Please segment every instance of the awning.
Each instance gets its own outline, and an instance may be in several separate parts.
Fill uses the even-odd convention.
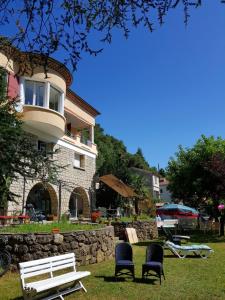
[[[107,175],[105,175],[100,177],[99,180],[106,184],[108,186],[112,189],[118,193],[123,197],[128,198],[134,197],[138,197],[138,196],[131,187],[128,186],[119,179],[113,175],[111,174]]]

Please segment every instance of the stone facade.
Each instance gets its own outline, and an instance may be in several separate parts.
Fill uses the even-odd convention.
[[[143,241],[150,240],[158,238],[158,231],[156,222],[153,220],[151,221],[143,221],[123,222],[114,222],[113,221],[112,226],[114,226],[115,235],[117,238],[118,236],[120,240],[126,240],[125,229],[126,228],[135,228],[136,230],[137,236],[139,241]]]
[[[95,172],[95,158],[85,155],[85,164],[83,169],[76,168],[73,166],[74,156],[75,151],[60,145],[56,144],[54,146],[54,150],[59,149],[59,151],[54,156],[54,160],[60,165],[66,167],[61,170],[58,179],[63,181],[61,196],[62,201],[61,208],[61,213],[63,214],[69,210],[69,203],[72,191],[81,195],[83,202],[83,211],[82,215],[89,218],[91,209],[95,206],[95,195],[93,187],[93,179]],[[27,180],[24,187],[24,180],[21,176],[17,181],[13,182],[11,186],[11,191],[16,194],[21,196],[16,199],[18,203],[10,203],[8,209],[9,213],[13,211],[22,211],[23,202],[26,206],[26,201],[29,193],[32,188],[36,184],[40,182],[36,180]],[[50,184],[47,184],[47,189],[49,193],[51,200],[51,212],[54,216],[58,214],[58,203],[59,193],[58,186]]]
[[[0,246],[3,245],[10,253],[12,257],[12,268],[16,269],[19,262],[28,261],[43,258],[50,256],[74,252],[75,254],[77,265],[86,265],[101,262],[105,260],[112,259],[114,255],[115,246],[114,239],[114,229],[111,225],[105,228],[88,231],[80,231],[58,234],[44,234],[40,233],[30,234],[0,234]]]

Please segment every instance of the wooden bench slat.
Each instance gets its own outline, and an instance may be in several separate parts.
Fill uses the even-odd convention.
[[[62,266],[55,267],[50,269],[47,269],[39,270],[27,273],[21,275],[21,278],[27,279],[28,278],[34,277],[40,275],[46,274],[52,272],[53,272],[64,269],[74,267],[74,264],[72,263],[68,264],[67,265],[67,266],[62,268]]]
[[[65,265],[69,263],[70,264],[71,263],[75,263],[75,259],[73,258],[68,258],[70,259],[66,259],[61,261],[55,261],[51,262],[52,267],[56,266]]]
[[[50,257],[49,257],[41,259],[33,260],[34,261],[23,262],[19,264],[20,268],[28,267],[37,265],[47,263],[51,261],[53,262],[54,261],[58,261],[69,258],[74,258],[74,253],[68,253],[70,254],[66,254]]]
[[[21,269],[21,273],[24,274],[28,274],[35,271],[44,270],[49,270],[46,272],[49,272],[51,266],[50,262],[44,264],[33,266],[34,267],[25,268]]]
[[[43,264],[37,265],[30,267],[26,267],[21,270],[21,273],[29,275],[31,273],[35,271],[39,271],[43,270],[43,275],[44,273],[44,269],[46,273],[47,273],[51,271],[54,271],[54,268],[57,267],[57,270],[64,269],[64,268],[68,268],[74,265],[75,261],[74,257],[60,261],[50,262]],[[36,275],[30,275],[31,277]],[[29,278],[29,276],[26,276],[26,278]]]
[[[91,273],[88,271],[80,271],[78,272],[72,272],[57,276],[57,277],[50,278],[36,282],[34,282],[26,284],[26,288],[30,288],[35,290],[38,292],[46,291],[46,290],[68,283],[75,281],[90,275]]]

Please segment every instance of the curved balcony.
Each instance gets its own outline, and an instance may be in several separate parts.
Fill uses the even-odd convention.
[[[64,134],[65,130],[65,117],[56,111],[43,107],[39,106],[29,105],[24,105],[23,108],[22,119],[25,123],[28,126],[35,129],[57,138],[61,138]]]

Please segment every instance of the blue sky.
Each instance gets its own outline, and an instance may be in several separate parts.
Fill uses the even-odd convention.
[[[183,13],[178,9],[169,14],[163,27],[158,27],[151,35],[143,27],[133,31],[127,41],[120,32],[115,31],[112,44],[105,47],[104,52],[96,57],[84,56],[78,67],[78,71],[74,75],[73,89],[82,97],[102,113],[97,120],[105,130],[105,132],[123,140],[129,152],[133,153],[140,147],[151,166],[165,167],[170,157],[174,155],[179,144],[187,147],[192,146],[201,134],[225,137],[225,6],[214,0],[206,0],[201,8],[191,10],[191,16],[187,29],[183,23]]]
[[[124,38],[121,32],[114,30],[112,45],[106,45],[98,44],[100,48],[105,45],[104,51],[96,57],[84,55],[74,75],[74,81],[72,87],[81,97],[101,112],[97,120],[108,134],[110,134],[124,142],[129,152],[135,153],[139,146],[151,166],[166,167],[169,159],[177,150],[180,144],[186,147],[191,147],[202,134],[225,137],[225,5],[220,4],[220,0],[205,0],[201,8],[191,10],[191,16],[187,29],[184,25],[184,13],[179,8],[172,10],[166,18],[163,26],[156,25],[156,30],[152,33],[147,32],[146,28],[132,29],[128,41]],[[60,60],[65,60],[61,51],[54,57]],[[96,44],[97,34],[92,34],[91,43]],[[15,27],[7,25],[7,32],[13,31]]]

